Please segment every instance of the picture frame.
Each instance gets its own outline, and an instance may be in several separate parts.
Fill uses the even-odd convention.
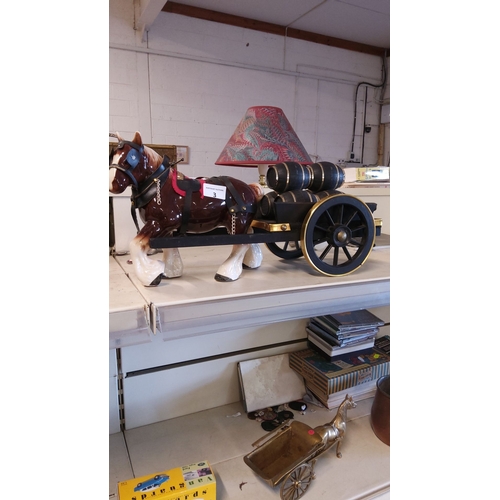
[[[177,147],[179,146],[174,145],[152,144],[145,144],[145,146],[148,146],[162,156],[162,157],[166,155],[170,160],[170,162],[176,162],[178,157],[180,158],[181,156],[177,156]],[[116,146],[117,142],[109,142],[109,153],[111,154],[112,149]],[[186,149],[187,152],[187,146],[180,146]],[[186,163],[185,161],[181,163]]]
[[[177,158],[177,153],[176,146],[174,145],[151,144],[150,144],[144,144],[149,147],[155,151],[160,155],[162,156],[162,157],[166,155],[169,158],[170,162],[176,162],[178,157]]]
[[[176,148],[176,155],[177,159],[184,158],[183,161],[182,161],[178,163],[185,164],[189,164],[189,148],[190,147],[186,146],[177,145]]]

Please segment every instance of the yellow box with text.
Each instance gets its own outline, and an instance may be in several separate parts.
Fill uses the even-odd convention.
[[[216,500],[216,480],[212,470],[207,461],[202,461],[169,470],[150,474],[118,483],[118,488],[119,500]]]

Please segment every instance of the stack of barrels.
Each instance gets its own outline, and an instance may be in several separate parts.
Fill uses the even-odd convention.
[[[344,182],[345,174],[343,168],[330,162],[323,161],[306,166],[296,162],[283,162],[269,167],[267,173],[267,184],[273,191],[266,193],[262,199],[260,205],[262,215],[267,218],[274,218],[274,203],[285,202],[307,202],[314,203],[334,193]]]

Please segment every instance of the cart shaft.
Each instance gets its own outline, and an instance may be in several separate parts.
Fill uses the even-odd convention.
[[[150,248],[180,248],[187,247],[210,246],[262,243],[270,243],[292,241],[300,241],[300,234],[296,231],[268,232],[256,232],[252,234],[229,235],[223,227],[218,229],[204,234],[188,234],[158,238],[151,238],[150,243]]]

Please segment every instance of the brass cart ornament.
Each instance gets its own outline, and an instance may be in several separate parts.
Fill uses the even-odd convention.
[[[329,423],[313,428],[302,422],[293,420],[288,420],[269,435],[262,437],[251,446],[257,447],[244,457],[244,462],[273,488],[282,481],[280,495],[282,500],[297,500],[304,494],[315,477],[314,470],[314,465],[318,456],[337,445],[336,453],[338,458],[342,457],[340,449],[346,430],[346,418],[347,410],[357,406],[350,395],[346,395],[333,420]]]

